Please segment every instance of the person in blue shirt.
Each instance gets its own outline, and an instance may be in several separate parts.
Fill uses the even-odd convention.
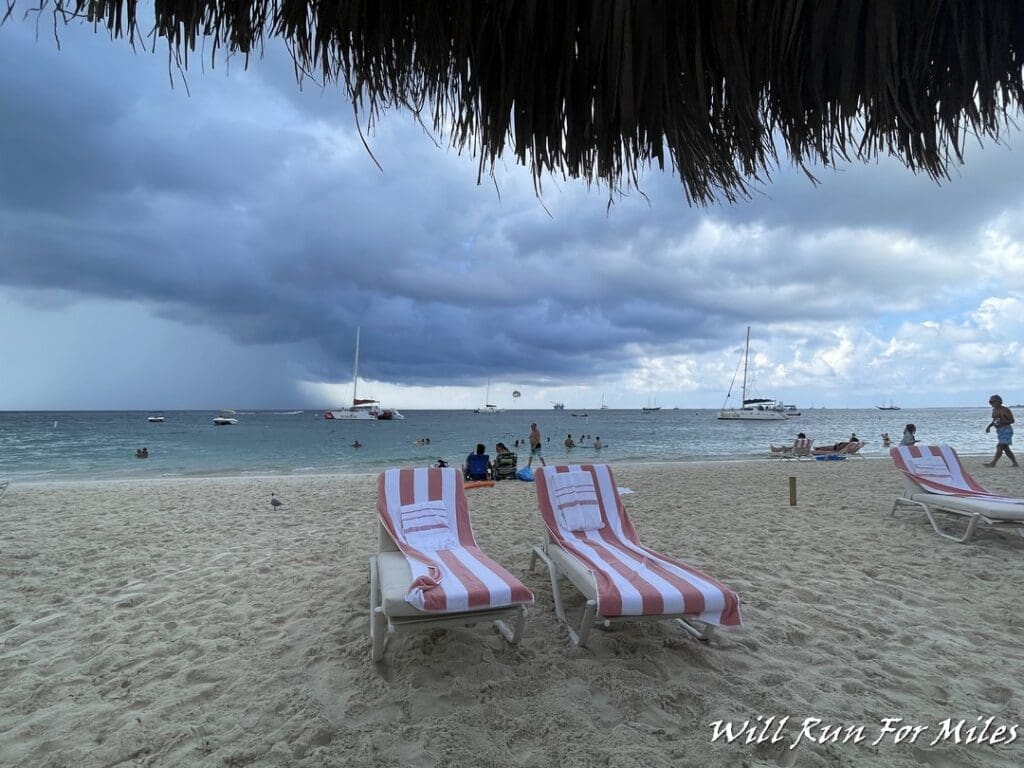
[[[489,478],[489,474],[492,467],[489,457],[485,452],[486,448],[483,444],[477,444],[475,453],[472,453],[467,456],[466,463],[463,469],[464,478],[467,480],[485,480]]]

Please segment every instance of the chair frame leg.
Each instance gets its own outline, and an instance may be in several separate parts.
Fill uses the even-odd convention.
[[[923,502],[904,498],[898,498],[894,502],[890,513],[893,517],[900,506],[912,506],[923,510],[936,533],[945,538],[958,543],[967,543],[974,537],[978,523],[983,521],[987,522],[982,514],[978,513],[967,515],[955,512],[949,514],[970,518],[962,537],[949,533],[939,525],[935,515],[935,510],[929,505]]]
[[[379,576],[376,558],[371,557],[369,561],[370,575],[370,618],[369,633],[371,641],[371,658],[373,662],[378,662],[383,659],[388,630],[388,623],[381,601]]]

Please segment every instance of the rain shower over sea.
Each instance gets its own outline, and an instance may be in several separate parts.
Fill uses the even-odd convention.
[[[451,410],[405,411],[404,421],[328,421],[320,411],[239,411],[235,426],[213,426],[214,411],[164,411],[164,422],[150,423],[145,412],[0,412],[0,478],[21,481],[376,472],[391,466],[427,466],[442,458],[456,466],[481,442],[493,456],[495,443],[501,441],[514,450],[517,438],[522,465],[528,452],[523,446],[534,420],[544,436],[543,451],[547,463],[709,461],[765,459],[770,444],[790,444],[797,432],[804,432],[819,445],[845,440],[854,432],[868,444],[863,451],[868,457],[887,457],[879,435],[885,431],[898,443],[905,423],[917,424],[917,437],[924,443],[948,443],[964,454],[988,454],[994,450],[994,434],[985,434],[989,408],[881,409],[809,409],[796,418],[779,421],[739,423],[718,421],[715,410],[667,409],[646,413],[639,410],[596,410],[579,417],[568,410],[511,410],[484,414]],[[578,448],[566,449],[562,443],[569,434],[580,444]],[[150,459],[136,459],[135,451],[147,446]],[[591,446],[598,435],[604,447],[597,451]],[[416,444],[429,437],[430,445]]]

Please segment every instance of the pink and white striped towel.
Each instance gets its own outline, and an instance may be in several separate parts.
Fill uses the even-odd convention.
[[[535,475],[540,512],[552,539],[583,562],[594,575],[598,589],[598,613],[606,617],[625,616],[686,615],[713,625],[734,626],[741,624],[738,595],[691,566],[666,557],[642,545],[622,504],[610,469],[606,464],[593,465],[549,466]],[[589,476],[603,525],[600,529],[574,530],[566,525],[558,513],[559,505],[560,474],[584,473]]]
[[[379,518],[409,563],[413,579],[405,601],[425,612],[452,612],[478,610],[533,603],[533,595],[520,581],[478,548],[471,527],[461,474],[454,468],[388,469],[378,477],[377,511]]]
[[[954,449],[947,445],[925,446],[919,444],[910,446],[895,446],[890,449],[890,455],[896,467],[925,493],[959,497],[999,503],[1024,505],[1024,500],[990,492],[978,483],[965,469]]]

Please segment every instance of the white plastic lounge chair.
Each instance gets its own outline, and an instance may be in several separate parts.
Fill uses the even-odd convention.
[[[797,459],[808,458],[812,456],[812,452],[813,440],[806,438],[796,438],[792,446],[777,446],[771,445],[769,457],[779,459]]]
[[[510,643],[518,643],[525,628],[526,606],[533,603],[533,595],[520,581],[479,549],[473,535],[462,479],[457,468],[389,469],[378,477],[378,553],[370,558],[371,606],[370,632],[373,661],[382,660],[388,636],[404,631],[431,629],[447,624],[470,625],[491,620]],[[514,630],[505,621],[514,619]]]
[[[567,628],[573,644],[585,646],[594,623],[606,625],[619,620],[672,620],[697,639],[709,640],[714,626],[740,626],[739,596],[692,567],[642,546],[621,501],[609,466],[599,465],[547,466],[535,475],[539,506],[544,529],[544,545],[533,548],[531,571],[539,558],[549,570],[556,614]],[[558,580],[564,574],[587,599],[579,633],[567,624]]]
[[[1012,528],[1024,536],[1024,499],[1007,497],[987,491],[966,471],[954,449],[949,446],[932,446],[915,445],[891,447],[890,455],[897,468],[903,473],[905,489],[904,496],[895,500],[891,512],[893,516],[900,507],[906,506],[924,510],[935,531],[945,538],[961,543],[969,541],[974,535],[979,522],[993,527]],[[967,518],[968,522],[965,532],[959,536],[941,528],[935,516],[939,512]]]

